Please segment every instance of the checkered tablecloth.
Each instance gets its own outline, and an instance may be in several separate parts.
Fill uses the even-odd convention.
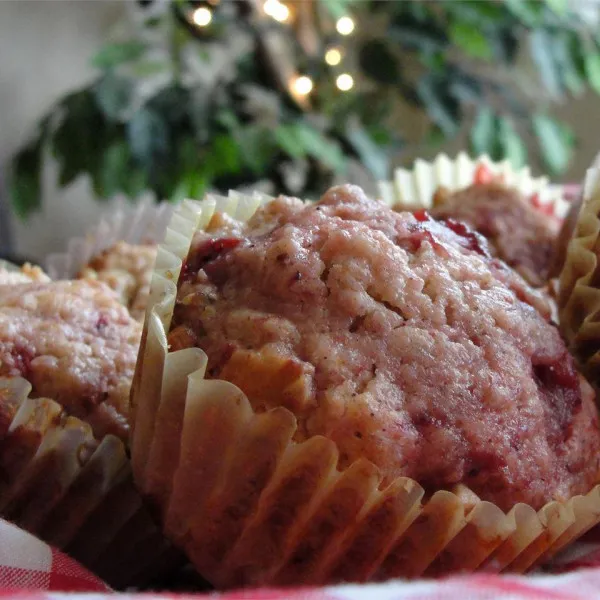
[[[522,577],[480,574],[434,581],[406,582],[397,581],[376,585],[351,585],[317,589],[281,590],[253,590],[207,595],[207,600],[373,600],[489,600],[493,599],[518,600],[550,599],[561,600],[600,598],[600,531],[589,533],[585,541],[579,544],[554,565],[554,574],[539,574]],[[93,600],[103,600],[114,595],[106,585],[69,558],[7,522],[0,520],[0,598],[8,597],[26,600],[73,600],[74,595],[82,595],[81,600],[90,599],[83,593],[94,593]],[[145,594],[144,598],[150,600],[185,600],[193,597],[186,594],[165,593],[161,594]],[[121,594],[125,598],[137,598],[136,594]]]
[[[111,589],[71,559],[15,526],[0,519],[0,590],[30,589],[28,590],[62,590],[76,592],[107,592]]]

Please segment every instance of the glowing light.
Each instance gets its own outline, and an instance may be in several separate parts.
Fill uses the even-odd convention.
[[[344,73],[339,75],[336,79],[336,86],[342,91],[349,91],[354,85],[354,79],[349,73]]]
[[[328,65],[333,66],[338,65],[341,61],[342,55],[339,49],[335,48],[332,48],[326,51],[325,60]]]
[[[270,16],[274,19],[280,22],[284,22],[288,20],[290,16],[289,8],[278,0],[266,0],[263,6],[264,13]]]
[[[200,7],[195,10],[193,14],[192,19],[195,24],[200,27],[204,27],[208,25],[212,20],[212,12],[209,8],[205,7]]]
[[[355,24],[352,18],[347,16],[344,16],[339,19],[336,24],[336,28],[339,34],[346,36],[351,34],[355,28]]]
[[[304,96],[309,95],[313,88],[313,83],[311,79],[307,76],[300,76],[293,80],[292,85],[292,89],[296,94],[300,96]]]

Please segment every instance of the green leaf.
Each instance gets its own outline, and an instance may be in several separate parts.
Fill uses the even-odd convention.
[[[542,157],[549,170],[554,174],[560,174],[564,172],[568,166],[572,157],[573,151],[573,137],[572,133],[566,126],[543,114],[537,113],[533,119],[533,129],[537,138]]]
[[[480,83],[477,79],[470,77],[461,77],[457,76],[452,78],[449,90],[453,97],[466,104],[478,104],[482,101],[483,95],[482,87]]]
[[[498,140],[502,156],[510,161],[514,167],[519,168],[525,164],[527,156],[527,150],[521,138],[515,129],[511,120],[505,117],[498,118]]]
[[[357,119],[347,127],[346,132],[348,139],[356,151],[361,161],[372,174],[374,178],[381,180],[385,180],[388,176],[390,157],[373,139]]]
[[[595,52],[584,55],[584,64],[586,76],[589,84],[596,93],[600,94],[600,53]]]
[[[41,180],[42,146],[39,139],[17,153],[13,160],[9,188],[9,192],[15,212],[19,218],[24,219],[41,207]]]
[[[437,124],[447,137],[454,135],[458,129],[458,106],[456,100],[450,97],[441,87],[438,82],[429,76],[425,76],[417,83],[417,92],[425,106],[429,117]]]
[[[540,29],[533,32],[530,36],[530,48],[531,54],[538,68],[542,81],[550,95],[555,98],[561,97],[562,93],[562,88],[560,80],[560,74],[554,58],[553,46],[554,42],[553,37],[547,30]]]
[[[427,26],[414,26],[401,23],[392,25],[388,30],[387,36],[390,40],[400,45],[400,47],[426,53],[439,52],[445,49],[448,43],[443,31],[437,31]]]
[[[205,161],[205,170],[211,173],[211,176],[216,178],[221,176],[238,174],[242,167],[242,159],[239,145],[232,135],[224,134],[220,134],[213,139],[212,144]]]
[[[432,147],[436,147],[440,145],[446,141],[446,136],[444,132],[436,125],[432,125],[427,132],[425,138],[425,145]]]
[[[249,125],[238,130],[235,135],[237,141],[240,148],[241,154],[245,163],[255,175],[262,175],[268,169],[275,157],[277,151],[277,147],[273,138],[268,130],[256,125]]]
[[[147,189],[148,183],[147,175],[144,169],[140,166],[136,166],[129,169],[126,177],[121,182],[122,190],[131,200],[135,200]]]
[[[117,121],[122,119],[129,108],[133,97],[133,84],[129,80],[111,73],[108,73],[99,80],[94,87],[94,92],[97,103],[105,115],[110,119]]]
[[[103,153],[115,133],[114,126],[105,120],[98,107],[90,90],[86,90],[69,95],[61,102],[60,107],[62,118],[51,139],[52,152],[60,167],[59,181],[61,186],[69,185],[75,178],[84,173],[91,173],[98,169]]]
[[[379,40],[374,39],[365,42],[360,48],[359,53],[359,63],[364,73],[369,77],[379,83],[387,84],[391,84],[395,82],[399,79],[399,69],[397,60],[385,43]]]
[[[496,119],[494,114],[490,108],[486,107],[482,107],[478,113],[470,133],[470,141],[472,150],[475,155],[487,154],[494,155],[494,147],[496,140]]]
[[[210,183],[210,180],[204,172],[198,169],[185,172],[170,196],[167,198],[172,202],[179,202],[187,198],[196,199],[202,198],[206,189]]]
[[[307,154],[320,161],[333,170],[340,172],[345,170],[346,163],[345,158],[339,146],[334,142],[326,138],[321,132],[307,124],[299,123],[295,125],[300,143],[304,146]]]
[[[522,22],[529,27],[535,27],[542,21],[543,9],[543,2],[531,2],[524,0],[504,0],[504,3],[509,10]]]
[[[292,158],[298,159],[303,158],[307,155],[304,146],[298,136],[296,128],[291,125],[281,125],[274,130],[275,141],[282,150]]]
[[[109,198],[115,195],[121,189],[122,183],[129,175],[129,161],[130,155],[128,145],[123,141],[117,141],[110,146],[104,154],[101,169],[100,177],[105,198]]]
[[[126,42],[106,44],[92,59],[91,62],[92,66],[102,69],[109,69],[124,63],[137,59],[142,56],[146,48],[145,44],[139,41],[130,41]]]
[[[166,154],[168,150],[168,135],[169,133],[167,125],[163,120],[160,114],[147,108],[143,108],[135,112],[132,118],[127,124],[127,138],[130,145],[133,156],[140,162],[146,165],[147,168],[152,168],[152,164],[157,158]]]
[[[545,0],[548,6],[557,14],[562,17],[566,16],[568,9],[568,0]]]
[[[579,52],[579,42],[576,34],[573,35],[566,31],[555,35],[554,54],[562,79],[564,86],[572,93],[579,96],[585,89],[585,83],[577,64]]]
[[[351,4],[353,0],[321,0],[324,6],[333,18],[338,19],[349,14],[349,9]]]
[[[474,24],[464,22],[456,21],[450,24],[449,30],[450,40],[467,54],[475,58],[486,60],[490,60],[493,55],[493,51],[483,31]]]

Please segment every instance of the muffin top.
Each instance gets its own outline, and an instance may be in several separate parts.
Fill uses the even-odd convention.
[[[127,433],[127,418],[129,406],[129,394],[141,333],[141,325],[132,319],[111,290],[102,283],[90,281],[60,281],[0,284],[0,376],[21,376],[31,383],[33,397],[47,397],[61,404],[68,413],[89,422],[97,436],[113,433],[125,440]]]
[[[79,277],[101,280],[118,293],[121,303],[128,307],[131,314],[135,319],[143,320],[149,295],[152,272],[156,257],[157,249],[155,245],[147,244],[136,245],[120,241],[93,259],[79,272]]]
[[[31,282],[47,282],[51,279],[38,267],[27,263],[17,270],[10,270],[0,265],[0,285],[5,284],[11,284]]]
[[[551,214],[547,214],[531,200],[524,198],[517,189],[493,181],[488,183],[477,183],[452,193],[440,188],[434,198],[434,206],[431,212],[432,216],[438,219],[453,218],[467,223],[488,239],[492,253],[517,271],[532,285],[540,287],[547,281],[554,253],[554,247],[560,227],[560,220]]]
[[[370,199],[356,186],[333,187],[317,204],[306,205],[296,199],[280,198],[260,209],[246,225],[216,214],[206,231],[197,233],[181,273],[169,342],[171,351],[197,345],[208,354],[207,377],[229,380],[243,390],[257,412],[281,405],[292,411],[298,419],[297,441],[321,434],[338,443],[341,469],[362,456],[379,466],[386,483],[401,475],[416,479],[429,493],[461,483],[507,510],[519,500],[539,508],[548,500],[586,491],[597,481],[600,441],[592,390],[578,375],[557,329],[549,323],[548,302],[501,262],[491,257],[484,238],[453,219],[438,223],[424,213],[398,213]]]

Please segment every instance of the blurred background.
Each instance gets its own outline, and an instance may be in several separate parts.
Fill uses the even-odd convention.
[[[376,180],[390,178],[395,167],[410,165],[415,157],[431,158],[442,151],[452,154],[463,149],[530,165],[535,173],[547,173],[556,181],[578,181],[600,147],[600,4],[595,0],[450,0],[446,1],[284,0],[129,1],[23,0],[0,2],[0,254],[42,260],[50,252],[63,250],[69,238],[81,234],[103,214],[132,201],[200,197],[205,191],[256,188],[316,198],[331,182],[355,181],[374,193]]]

